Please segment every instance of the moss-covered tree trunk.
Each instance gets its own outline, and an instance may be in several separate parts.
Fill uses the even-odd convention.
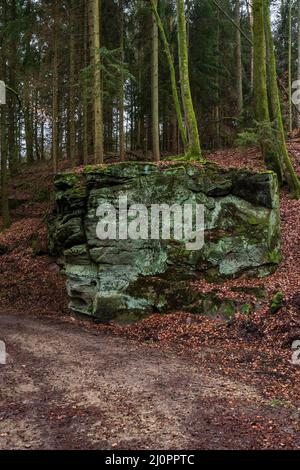
[[[53,62],[52,91],[52,156],[53,172],[55,175],[58,171],[59,134],[58,127],[58,106],[59,108],[58,99],[58,25],[58,0],[56,0],[54,4],[54,15],[55,21],[53,27]]]
[[[282,168],[278,153],[275,148],[275,143],[272,134],[269,107],[267,86],[266,45],[265,29],[264,10],[264,4],[265,0],[253,0],[253,35],[254,41],[253,45],[254,67],[254,97],[255,117],[257,122],[262,128],[262,133],[261,146],[264,159],[266,166],[277,173],[279,180],[282,180]]]
[[[270,109],[270,114],[276,130],[275,142],[278,158],[281,168],[281,174],[285,177],[293,196],[299,198],[300,194],[300,188],[299,181],[292,164],[287,149],[285,139],[285,135],[283,123],[277,79],[276,61],[275,56],[273,39],[271,27],[270,12],[270,4],[269,0],[264,0],[264,8],[265,30],[266,42],[268,50],[269,64],[268,70],[269,72],[268,83],[269,87]]]
[[[201,149],[197,121],[194,109],[191,93],[189,74],[188,45],[187,47],[187,33],[184,0],[176,0],[177,8],[178,34],[178,40],[179,62],[181,82],[182,96],[186,118],[186,122],[188,130],[188,143],[187,156],[194,158],[201,158]]]
[[[157,24],[154,13],[152,12],[152,72],[152,145],[153,161],[160,161],[160,150],[159,127],[159,94],[158,59],[159,56],[158,51],[158,29]],[[155,7],[157,10],[157,0],[154,0]]]

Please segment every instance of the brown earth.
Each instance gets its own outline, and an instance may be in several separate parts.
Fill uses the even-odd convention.
[[[299,411],[295,405],[272,402],[265,399],[259,387],[224,375],[218,368],[209,369],[210,356],[215,352],[204,346],[197,351],[180,354],[174,350],[166,350],[133,340],[116,336],[89,328],[85,329],[79,323],[50,317],[34,317],[1,312],[0,317],[0,338],[5,341],[8,355],[6,365],[0,366],[0,449],[229,449],[300,448]]]

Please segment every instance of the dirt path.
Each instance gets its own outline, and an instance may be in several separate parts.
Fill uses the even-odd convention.
[[[299,448],[300,440],[297,424],[299,420],[294,411],[274,408],[264,402],[259,392],[251,387],[211,373],[202,368],[191,358],[186,358],[125,339],[82,330],[79,326],[48,318],[43,319],[12,315],[0,315],[0,339],[6,342],[8,355],[6,366],[0,365],[0,449],[223,449],[264,448],[271,439],[274,447],[287,447],[286,438]]]

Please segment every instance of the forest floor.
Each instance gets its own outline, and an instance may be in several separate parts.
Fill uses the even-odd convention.
[[[286,192],[282,191],[281,204],[283,262],[275,274],[263,280],[238,280],[225,282],[222,288],[227,297],[231,295],[231,288],[241,285],[264,285],[268,293],[264,308],[249,317],[238,315],[233,321],[213,320],[180,312],[172,312],[166,316],[154,315],[135,325],[97,325],[73,319],[69,316],[65,283],[54,260],[47,253],[45,215],[51,206],[52,179],[50,168],[45,162],[23,170],[11,183],[12,226],[0,234],[0,340],[7,342],[8,364],[0,367],[0,449],[21,448],[72,448],[135,449],[149,448],[249,449],[300,448],[300,366],[291,364],[293,341],[300,340],[300,201],[290,200]],[[226,150],[207,156],[220,165],[261,169],[263,165],[255,151]],[[274,292],[282,291],[285,297],[284,306],[274,315],[270,314],[270,301]],[[300,171],[300,142],[294,141],[289,144],[296,168]],[[199,281],[197,288],[209,290],[212,286]]]
[[[215,354],[221,359],[220,351],[205,347],[198,350],[181,355],[175,351],[152,347],[148,344],[85,329],[76,324],[70,324],[58,319],[29,317],[19,312],[17,316],[10,314],[0,315],[1,338],[5,340],[9,352],[7,364],[1,371],[0,432],[0,449],[175,449],[229,449],[300,448],[299,421],[300,411],[289,403],[266,400],[260,389],[251,382],[226,376],[216,368],[208,370],[207,364]],[[266,374],[265,363],[257,373]],[[243,369],[242,362],[238,368]]]

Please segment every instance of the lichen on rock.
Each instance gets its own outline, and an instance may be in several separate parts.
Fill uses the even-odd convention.
[[[259,173],[234,169],[222,169],[213,164],[200,165],[182,162],[167,165],[157,165],[150,163],[125,163],[87,167],[82,175],[60,174],[55,178],[56,200],[54,210],[48,221],[50,250],[59,259],[67,279],[67,287],[72,311],[90,316],[100,321],[126,318],[137,319],[153,312],[167,313],[173,310],[184,310],[207,315],[228,318],[238,309],[249,312],[248,304],[243,307],[234,305],[231,300],[219,298],[217,294],[204,294],[193,289],[190,284],[200,277],[219,283],[226,279],[249,276],[264,276],[274,271],[280,260],[279,195],[276,175],[270,171]],[[97,210],[100,204],[108,203],[117,208],[119,196],[126,194],[129,207],[133,204],[142,204],[149,208],[154,204],[203,205],[205,218],[205,243],[203,248],[195,251],[186,250],[186,240],[153,240],[149,239],[99,240],[96,230],[98,221]]]

